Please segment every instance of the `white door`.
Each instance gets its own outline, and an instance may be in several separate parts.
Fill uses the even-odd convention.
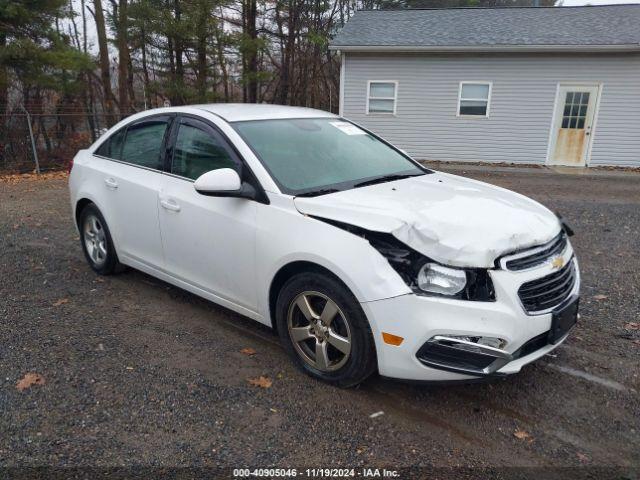
[[[102,173],[103,188],[107,191],[109,209],[112,213],[110,226],[118,243],[118,254],[131,263],[138,262],[156,268],[162,268],[164,262],[158,217],[158,196],[164,175],[162,171],[164,156],[164,139],[168,125],[169,116],[158,116],[145,119],[127,126],[121,151],[121,155],[117,155],[117,161],[109,161],[109,168]]]
[[[599,85],[560,85],[553,119],[551,141],[547,163],[551,165],[585,166],[592,139],[592,129],[595,118],[599,89]]]
[[[255,286],[256,231],[255,227],[257,203],[248,199],[206,196],[195,191],[193,181],[205,172],[225,167],[240,170],[242,164],[218,132],[205,122],[185,117],[180,120],[174,142],[171,175],[165,175],[160,195],[160,225],[167,270],[174,277],[225,300],[255,312],[257,308],[257,294]]]

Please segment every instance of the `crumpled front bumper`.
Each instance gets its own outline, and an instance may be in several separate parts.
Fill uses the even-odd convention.
[[[450,381],[470,379],[490,375],[497,376],[519,372],[523,366],[549,353],[566,339],[566,335],[554,344],[546,341],[546,337],[552,325],[552,313],[527,315],[520,302],[517,291],[522,284],[534,278],[539,278],[552,272],[552,266],[546,265],[533,271],[517,272],[501,270],[491,270],[497,300],[493,302],[464,301],[410,294],[361,304],[370,322],[376,345],[380,375],[394,378],[419,381]],[[506,340],[506,345],[502,350],[511,357],[498,362],[485,371],[460,370],[422,361],[419,354],[424,345],[440,337],[450,338],[460,336],[494,337]],[[384,342],[382,332],[404,338],[398,347]],[[578,267],[576,262],[577,279],[571,297],[578,296],[580,284]],[[574,255],[570,248],[566,253],[568,262]],[[535,345],[535,339],[545,338]],[[529,342],[529,350],[523,350]]]

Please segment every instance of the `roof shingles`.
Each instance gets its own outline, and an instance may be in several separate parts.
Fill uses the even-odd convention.
[[[371,47],[464,47],[529,46],[610,46],[640,45],[640,4],[587,7],[546,7],[473,8],[402,10],[365,10],[356,12],[330,44],[333,49],[350,46]]]

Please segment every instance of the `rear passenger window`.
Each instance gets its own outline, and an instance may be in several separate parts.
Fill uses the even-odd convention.
[[[162,169],[161,160],[161,153],[164,137],[167,127],[167,121],[155,121],[151,120],[132,125],[128,127],[126,136],[122,150],[122,160],[133,164],[158,170]]]
[[[172,166],[172,173],[177,175],[195,180],[203,174],[209,171],[222,168],[236,168],[236,164],[226,149],[213,134],[188,124],[181,124],[177,136]]]
[[[124,128],[116,132],[108,139],[96,150],[95,154],[98,155],[109,158],[119,160],[121,159],[121,151],[126,129]]]

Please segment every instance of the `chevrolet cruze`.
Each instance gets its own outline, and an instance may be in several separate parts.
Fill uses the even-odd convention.
[[[578,319],[579,268],[569,241],[570,229],[551,211],[527,197],[492,185],[426,169],[399,149],[354,123],[327,112],[295,107],[223,104],[159,109],[136,114],[111,128],[93,146],[76,154],[69,179],[73,216],[87,261],[99,275],[117,272],[122,265],[138,269],[274,328],[296,365],[312,376],[342,386],[355,385],[377,371],[383,376],[420,381],[466,380],[514,373],[561,344]]]

